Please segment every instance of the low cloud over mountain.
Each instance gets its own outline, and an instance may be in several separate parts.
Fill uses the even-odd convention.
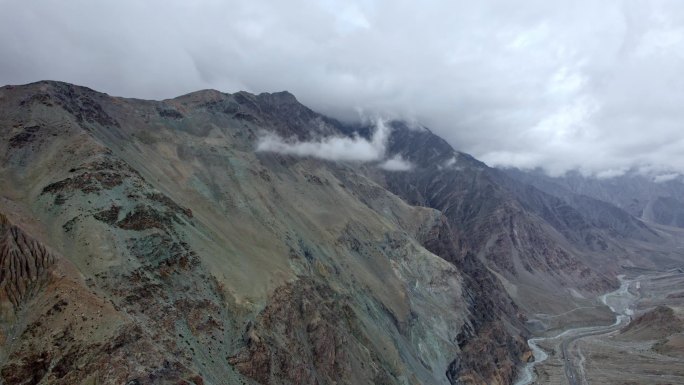
[[[378,166],[389,171],[407,171],[412,169],[413,165],[398,154],[386,159],[386,150],[387,142],[391,129],[382,119],[377,119],[375,123],[375,129],[371,138],[367,139],[357,135],[351,137],[339,136],[332,136],[310,141],[298,141],[294,139],[285,139],[272,133],[266,133],[257,142],[256,150],[262,152],[273,152],[290,155],[301,156],[307,156],[334,161],[361,162],[373,162],[382,161]]]

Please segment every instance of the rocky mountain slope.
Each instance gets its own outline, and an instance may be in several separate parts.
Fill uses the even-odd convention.
[[[676,174],[667,174],[663,176],[651,176],[634,172],[629,172],[624,175],[610,178],[600,178],[586,177],[574,171],[559,177],[551,177],[540,171],[523,171],[514,169],[504,171],[509,175],[557,196],[575,199],[592,199],[608,203],[623,210],[633,216],[654,223],[669,226],[684,227],[684,184],[681,177]]]
[[[380,182],[412,204],[438,209],[448,218],[457,238],[461,252],[472,254],[497,275],[515,301],[529,312],[561,312],[563,308],[582,306],[583,297],[589,298],[614,286],[613,272],[621,256],[625,255],[623,246],[611,229],[559,198],[511,178],[497,170],[490,168],[468,155],[456,151],[443,140],[426,129],[416,130],[397,123],[390,139],[389,149],[412,161],[417,166],[413,173],[384,173]],[[647,226],[627,215],[628,222],[622,225],[629,228],[628,237],[652,241],[658,238]]]
[[[0,87],[0,308],[0,382],[13,384],[510,384],[531,353],[526,344],[525,312],[537,311],[561,312],[614,285],[614,267],[632,257],[622,241],[646,244],[660,241],[658,233],[632,217],[605,207],[609,219],[507,176],[454,149],[429,131],[394,122],[386,146],[387,157],[399,155],[414,165],[409,171],[387,171],[376,163],[340,162],[254,150],[259,139],[267,132],[297,142],[329,137],[372,136],[372,127],[346,125],[309,110],[288,93],[259,94],[200,91],[164,101],[125,99],[57,81]]]
[[[673,334],[684,332],[684,322],[676,315],[674,310],[670,307],[661,305],[656,307],[651,310],[639,315],[627,326],[620,331],[620,337],[625,338],[649,340],[663,339]]]
[[[350,166],[311,159],[254,152],[254,141],[260,129],[303,138],[337,132],[337,123],[305,109],[290,94],[224,94],[208,90],[161,102],[115,98],[84,88],[53,81],[0,90],[2,196],[0,204],[5,232],[2,284],[7,294],[2,319],[2,377],[5,384],[70,383],[245,383],[275,384],[314,383],[509,383],[527,354],[519,313],[498,282],[478,261],[457,251],[448,222],[439,210],[410,206]]]

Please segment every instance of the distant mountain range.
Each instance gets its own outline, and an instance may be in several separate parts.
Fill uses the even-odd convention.
[[[127,99],[60,82],[44,81],[0,88],[0,375],[4,384],[511,384],[532,354],[526,342],[531,330],[527,315],[541,312],[555,314],[587,304],[590,299],[616,286],[615,276],[624,266],[644,268],[681,266],[682,257],[673,240],[684,223],[681,182],[658,183],[636,175],[598,181],[574,175],[554,179],[540,173],[494,169],[455,149],[428,129],[398,121],[386,122],[387,138],[377,138],[377,124],[346,124],[314,112],[286,92],[256,95],[205,90],[162,101]],[[343,153],[349,143],[368,145],[377,159],[336,161],[304,150],[336,137]],[[264,135],[281,138],[287,151],[255,151]]]
[[[681,176],[673,174],[663,179],[635,172],[629,172],[624,175],[611,178],[589,178],[575,172],[569,173],[561,177],[550,177],[539,171],[523,171],[515,169],[505,170],[511,177],[518,178],[544,191],[566,199],[579,195],[588,197],[610,203],[635,217],[651,223],[684,228],[684,183]]]

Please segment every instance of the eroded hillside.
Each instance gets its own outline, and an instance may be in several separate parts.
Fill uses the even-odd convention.
[[[482,383],[503,384],[512,382],[522,361],[530,357],[524,340],[523,317],[498,280],[472,255],[462,253],[448,219],[436,209],[411,206],[354,167],[336,163],[253,151],[255,138],[264,130],[304,138],[342,132],[338,123],[308,110],[287,93],[254,95],[204,91],[161,102],[116,98],[64,83],[42,82],[0,89],[1,212],[8,220],[2,226],[31,240],[10,244],[2,272],[8,300],[3,313],[2,376],[4,383],[115,383],[274,384],[313,383],[384,384]],[[25,268],[16,269],[17,250],[21,250]]]

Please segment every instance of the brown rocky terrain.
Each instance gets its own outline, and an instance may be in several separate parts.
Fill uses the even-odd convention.
[[[620,331],[623,338],[646,340],[662,339],[676,333],[684,332],[684,321],[677,317],[673,309],[667,306],[661,305],[638,316],[628,325]]]

